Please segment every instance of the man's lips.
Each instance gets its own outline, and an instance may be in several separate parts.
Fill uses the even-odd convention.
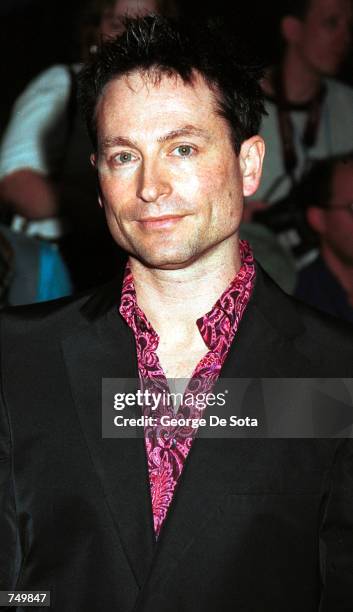
[[[146,229],[160,229],[158,228],[166,229],[174,227],[177,223],[181,221],[186,215],[164,215],[162,216],[148,217],[140,219],[138,222]]]

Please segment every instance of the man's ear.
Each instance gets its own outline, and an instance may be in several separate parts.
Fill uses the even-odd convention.
[[[246,197],[253,195],[259,186],[262,172],[263,161],[265,153],[265,143],[261,136],[257,135],[245,141],[242,144],[239,157],[241,170],[243,179],[243,195]]]
[[[97,157],[96,153],[92,153],[90,156],[90,162],[93,167],[95,171],[96,181],[97,194],[98,202],[100,207],[103,208],[103,201],[102,196],[99,179],[97,164]]]
[[[312,229],[316,232],[321,235],[325,232],[325,228],[326,222],[324,209],[314,206],[309,206],[306,212],[306,216],[308,223]]]
[[[281,21],[280,27],[282,36],[287,44],[297,44],[300,40],[302,32],[302,27],[303,25],[300,19],[294,16],[288,15],[283,17]]]

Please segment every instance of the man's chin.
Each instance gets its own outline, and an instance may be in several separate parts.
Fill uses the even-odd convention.
[[[193,263],[198,258],[194,255],[182,253],[155,253],[157,254],[151,253],[139,253],[131,254],[134,258],[139,260],[145,267],[166,270],[171,270],[182,269]]]

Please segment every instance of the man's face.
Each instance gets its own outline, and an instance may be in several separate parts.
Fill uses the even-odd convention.
[[[163,76],[159,84],[154,84],[136,72],[130,76],[111,81],[106,87],[97,106],[98,154],[95,164],[98,168],[102,199],[110,231],[117,243],[139,260],[152,267],[169,268],[185,267],[226,240],[233,240],[236,249],[236,235],[242,215],[242,175],[241,166],[232,146],[228,125],[215,111],[215,100],[211,91],[200,76],[196,76],[193,85],[187,85],[178,77]],[[247,195],[257,189],[259,173],[249,178]]]
[[[102,16],[100,26],[100,33],[103,39],[115,36],[123,32],[124,28],[121,20],[125,16],[133,17],[142,16],[149,13],[158,13],[159,9],[158,0],[117,0],[115,4],[105,10]]]
[[[300,22],[299,52],[306,63],[316,72],[320,75],[332,76],[336,74],[347,54],[351,43],[352,11],[352,4],[351,0],[312,0],[306,17],[303,22]]]
[[[349,209],[349,204],[353,203],[353,161],[346,164],[342,163],[337,166],[333,176],[332,187],[332,195],[328,210],[322,210],[322,239],[336,255],[339,259],[348,264],[353,265],[353,214],[352,209]],[[348,207],[342,208],[343,204]]]

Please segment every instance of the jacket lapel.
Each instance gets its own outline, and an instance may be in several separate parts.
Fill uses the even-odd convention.
[[[118,378],[134,379],[138,378],[134,338],[130,330],[120,316],[117,305],[121,289],[121,277],[92,297],[81,311],[81,322],[73,334],[64,338],[62,345],[73,397],[79,420],[89,451],[94,469],[100,481],[101,491],[108,505],[129,564],[138,586],[141,587],[151,563],[155,547],[150,496],[144,444],[144,439],[101,439],[101,388],[102,378]]]
[[[247,307],[221,373],[221,378],[252,378],[291,377],[302,376],[305,368],[306,357],[298,353],[295,347],[295,339],[302,334],[305,330],[292,304],[292,298],[287,298],[257,263],[256,268],[256,281],[253,295]]]

